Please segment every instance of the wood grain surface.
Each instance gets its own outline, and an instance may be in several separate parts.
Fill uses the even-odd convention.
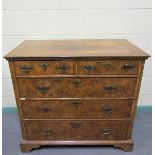
[[[133,143],[131,139],[132,131],[136,110],[142,76],[145,59],[146,59],[150,56],[125,39],[111,39],[107,40],[99,39],[90,39],[88,40],[48,40],[44,41],[38,40],[29,40],[22,43],[8,54],[5,57],[9,62],[16,100],[22,133],[22,141],[20,146],[22,152],[29,152],[34,148],[38,148],[43,145],[112,145],[116,148],[120,148],[125,151],[132,151],[133,147]]]
[[[77,57],[106,57],[122,57],[131,58],[136,57],[143,58],[145,59],[149,57],[149,55],[128,41],[124,39],[87,39],[89,40],[84,39],[82,40],[29,40],[25,41],[22,43],[8,54],[4,57],[7,59],[25,59],[42,58],[40,59],[47,58],[54,58]]]

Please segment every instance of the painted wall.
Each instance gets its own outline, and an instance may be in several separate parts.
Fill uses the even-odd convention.
[[[7,53],[14,48],[20,43],[24,40],[29,39],[55,39],[88,38],[123,38],[127,39],[142,49],[151,54],[151,0],[3,0],[3,55]],[[146,63],[142,82],[142,86],[140,92],[139,105],[151,105],[151,88],[152,84],[151,63],[151,57]],[[15,106],[15,102],[13,89],[8,66],[7,61],[3,59],[3,107]]]

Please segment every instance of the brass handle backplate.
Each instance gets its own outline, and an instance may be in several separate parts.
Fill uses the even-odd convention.
[[[19,69],[23,72],[28,73],[32,70],[32,66],[28,65],[22,65],[24,66],[20,66]]]
[[[62,64],[64,65],[59,65],[57,68],[59,72],[64,72],[68,71],[71,67],[67,65]]]
[[[94,71],[96,67],[92,65],[86,65],[81,67],[84,71],[88,72],[89,71]]]
[[[48,129],[43,129],[42,132],[44,135],[48,135],[52,133],[52,130]]]
[[[136,66],[133,64],[124,64],[122,67],[122,69],[126,70],[130,70],[134,68]]]
[[[110,107],[106,107],[105,106],[104,111],[106,114],[111,114],[113,111],[114,110]]]
[[[81,80],[77,80],[73,81],[73,83],[76,88],[79,87],[81,82],[79,81]]]
[[[47,93],[49,89],[49,87],[45,87],[41,86],[43,87],[37,87],[37,89],[38,89],[40,93]]]
[[[112,66],[112,63],[106,63],[105,62],[104,67],[109,68],[113,67]]]
[[[42,107],[40,110],[46,113],[47,112],[51,111],[51,109],[47,107]]]
[[[77,129],[80,128],[80,124],[77,122],[73,123],[72,122],[72,126]]]
[[[100,131],[105,135],[110,135],[112,130],[113,129],[108,128],[104,128]]]
[[[105,86],[104,89],[104,91],[110,93],[116,91],[117,87],[111,86]]]
[[[43,63],[39,65],[41,66],[40,67],[45,71],[47,69],[48,65],[47,63]]]
[[[72,103],[75,108],[78,108],[80,104],[80,102],[79,101],[75,101]]]

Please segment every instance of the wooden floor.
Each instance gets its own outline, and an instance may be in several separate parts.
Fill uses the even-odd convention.
[[[81,147],[77,146],[59,147],[44,147],[40,149],[33,150],[32,152],[28,153],[25,154],[28,155],[77,155],[126,155],[151,155],[151,151],[152,145],[151,141],[152,135],[152,130],[151,132],[152,126],[152,113],[138,113],[136,119],[134,126],[133,137],[135,144],[133,151],[134,152],[128,152],[126,153],[118,149],[113,149],[113,147],[95,147],[97,146],[91,147]],[[2,155],[23,155],[26,153],[22,153],[21,154],[19,145],[20,139],[20,131],[17,114],[15,113],[9,114],[4,113],[3,116],[3,142],[2,147],[3,151]]]

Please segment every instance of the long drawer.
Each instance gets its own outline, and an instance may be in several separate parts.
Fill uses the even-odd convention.
[[[96,120],[94,121],[47,121],[43,120],[45,121],[26,121],[24,122],[27,140],[32,140],[36,141],[42,140],[46,141],[51,140],[98,140],[125,140],[127,137],[128,129],[129,125],[129,121],[99,121]]]
[[[49,98],[47,97],[54,98],[88,98],[95,98],[93,97],[102,98],[129,97],[133,97],[135,93],[135,89],[137,81],[137,78],[18,78],[17,80],[19,89],[19,93],[20,97],[25,98],[35,98],[39,97],[40,98]]]
[[[62,119],[79,119],[77,118],[84,119],[98,118],[101,119],[111,119],[130,118],[131,114],[132,104],[133,106],[133,101],[121,99],[115,100],[108,100],[110,99],[102,100],[97,99],[93,100],[76,99],[78,100],[69,99],[71,100],[51,100],[45,101],[31,100],[21,101],[21,103],[23,118],[34,119]]]

